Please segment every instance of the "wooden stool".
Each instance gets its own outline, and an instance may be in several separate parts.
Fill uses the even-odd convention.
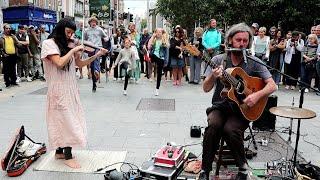
[[[216,156],[215,154],[216,170],[215,175],[218,176],[219,174],[220,166],[223,165],[225,167],[227,167],[227,165],[236,165],[236,162],[233,156],[232,155],[231,151],[228,147],[224,145],[225,142],[223,137],[222,136],[220,143],[219,151],[218,149]]]

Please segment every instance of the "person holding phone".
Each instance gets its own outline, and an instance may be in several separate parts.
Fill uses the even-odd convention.
[[[273,33],[275,34],[275,35],[273,39],[270,40],[269,49],[270,50],[269,61],[271,67],[277,69],[277,70],[281,70],[282,68],[283,60],[282,52],[285,47],[285,43],[283,38],[282,37],[281,30],[279,30],[273,29],[277,31]],[[279,73],[275,71],[271,71],[273,79],[275,79],[274,80],[278,87],[281,80],[281,78],[280,73]]]

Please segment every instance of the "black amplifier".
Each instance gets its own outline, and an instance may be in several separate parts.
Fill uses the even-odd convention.
[[[278,98],[276,95],[272,95],[268,97],[268,101],[264,110],[264,111],[260,117],[260,118],[253,122],[252,127],[254,130],[269,131],[273,131],[275,130],[276,116],[270,113],[269,109],[273,107],[277,107],[277,102]]]

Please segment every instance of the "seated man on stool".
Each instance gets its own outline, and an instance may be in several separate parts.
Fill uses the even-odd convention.
[[[243,140],[243,134],[249,125],[249,121],[245,119],[236,103],[226,97],[221,97],[220,93],[223,88],[223,86],[220,80],[222,77],[222,68],[239,67],[243,69],[248,75],[262,78],[266,84],[264,88],[247,96],[243,101],[247,106],[251,107],[255,105],[260,98],[268,96],[277,89],[276,85],[272,78],[272,76],[266,67],[248,59],[248,62],[245,62],[242,51],[227,51],[227,53],[215,56],[210,60],[219,65],[219,67],[213,69],[209,68],[206,73],[206,77],[203,84],[203,88],[204,92],[209,92],[215,85],[215,91],[212,100],[212,107],[207,109],[207,117],[208,127],[205,128],[203,143],[202,168],[199,179],[202,180],[209,180],[209,173],[212,169],[212,164],[214,160],[214,156],[221,138],[223,136],[228,146],[229,146],[239,168],[237,179],[247,179],[248,166],[246,161]],[[245,23],[241,23],[232,26],[226,34],[226,48],[250,49],[252,42],[252,33],[249,27]]]

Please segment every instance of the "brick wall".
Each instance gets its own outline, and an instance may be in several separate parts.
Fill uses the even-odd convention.
[[[28,0],[9,0],[9,6],[13,6],[26,5],[28,4]]]
[[[34,4],[35,6],[47,9],[57,10],[58,2],[58,0],[33,0],[29,2],[34,2]],[[19,6],[28,5],[28,1],[29,0],[9,0],[9,6]],[[49,5],[50,3],[50,7],[49,9]],[[32,3],[29,3],[30,4],[32,5]]]

